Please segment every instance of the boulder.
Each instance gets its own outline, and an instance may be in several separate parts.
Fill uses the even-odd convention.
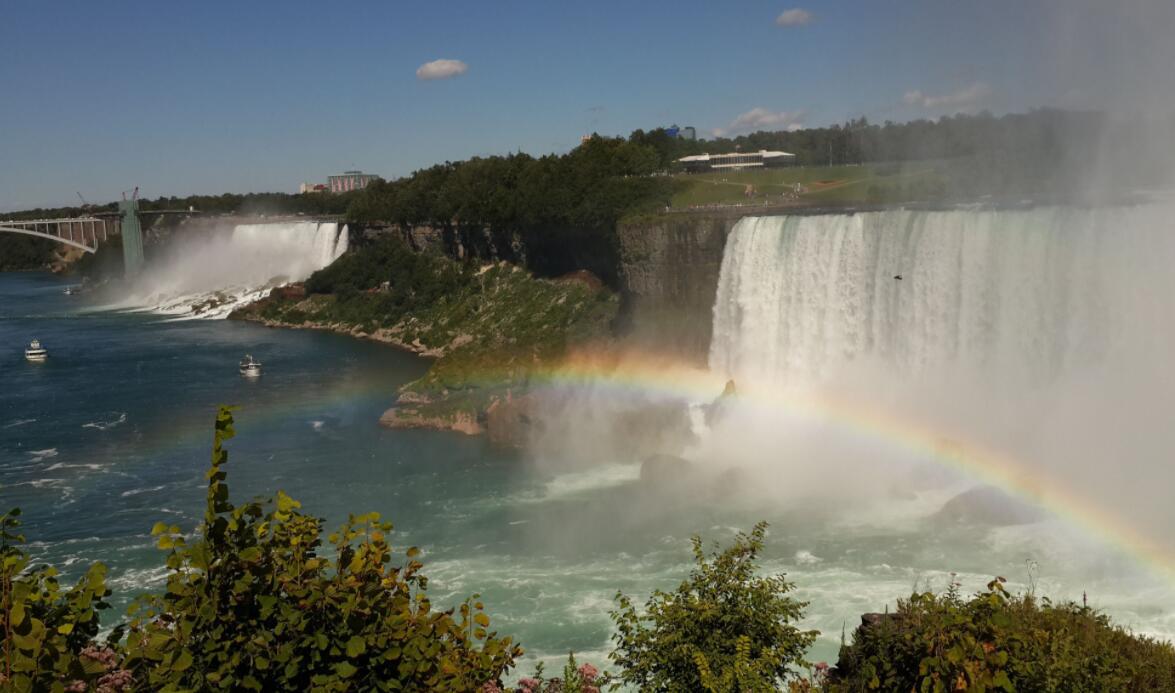
[[[1032,523],[1043,518],[1043,512],[1038,508],[1025,503],[996,488],[988,486],[980,486],[961,493],[946,502],[940,510],[930,518],[936,523],[975,524],[998,526],[1006,526]]]
[[[516,396],[508,391],[505,397],[496,399],[486,408],[484,417],[486,432],[491,443],[499,446],[511,448],[521,448],[527,443],[537,424],[531,416],[535,404],[533,397],[526,395]]]
[[[737,394],[737,389],[734,380],[728,380],[721,395],[711,403],[705,406],[704,416],[706,425],[711,427],[720,422],[732,405]]]

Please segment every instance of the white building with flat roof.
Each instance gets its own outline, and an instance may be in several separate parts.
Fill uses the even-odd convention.
[[[794,163],[796,154],[779,151],[760,150],[756,152],[738,152],[726,154],[704,154],[688,156],[677,159],[678,163],[682,164],[687,171],[730,170],[738,169],[786,166]]]

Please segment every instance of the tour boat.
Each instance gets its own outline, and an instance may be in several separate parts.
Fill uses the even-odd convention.
[[[30,344],[25,350],[26,359],[30,361],[42,361],[46,360],[48,354],[46,349],[42,347],[41,343],[37,339],[33,339]]]
[[[75,295],[81,293],[81,286],[67,286],[63,291],[64,294],[69,295]]]
[[[248,377],[256,377],[261,375],[261,362],[255,360],[252,356],[247,354],[244,359],[241,360],[239,367],[240,375]]]

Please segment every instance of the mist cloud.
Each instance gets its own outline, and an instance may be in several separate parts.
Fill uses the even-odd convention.
[[[773,112],[761,107],[757,107],[738,115],[728,126],[713,129],[713,134],[717,137],[731,136],[763,130],[781,130],[794,131],[804,128],[805,112],[801,110]]]
[[[417,78],[421,80],[432,80],[447,79],[459,76],[465,73],[468,69],[468,65],[462,61],[453,59],[440,59],[422,64],[416,71]]]
[[[929,110],[950,109],[955,109],[959,111],[969,111],[975,109],[990,97],[992,90],[988,84],[981,82],[977,82],[950,93],[935,95],[927,94],[920,90],[910,90],[905,93],[903,100],[906,104],[913,105]]]
[[[802,8],[792,8],[783,12],[776,18],[775,23],[779,26],[786,27],[790,27],[806,25],[812,21],[813,17],[812,13]]]

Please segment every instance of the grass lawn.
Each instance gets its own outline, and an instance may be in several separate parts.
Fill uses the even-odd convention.
[[[902,201],[925,198],[924,189],[936,181],[939,175],[934,165],[921,162],[900,167],[891,165],[853,165],[825,167],[802,167],[733,171],[698,174],[680,174],[675,177],[686,185],[670,200],[673,208],[748,202],[805,202],[829,204]],[[754,186],[754,196],[749,198],[745,195],[747,185]],[[797,182],[804,190],[798,194],[794,193]]]

